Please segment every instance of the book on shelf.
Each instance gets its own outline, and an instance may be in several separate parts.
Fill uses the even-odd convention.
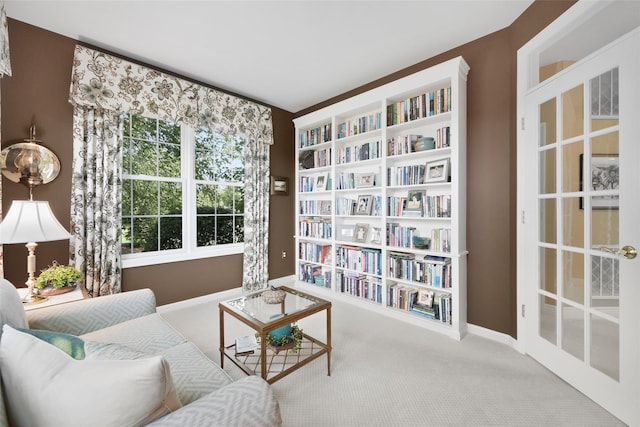
[[[235,355],[238,356],[244,355],[253,354],[257,346],[257,341],[254,333],[249,335],[240,336],[235,338]]]

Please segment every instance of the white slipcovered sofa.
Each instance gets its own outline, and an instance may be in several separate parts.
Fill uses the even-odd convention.
[[[234,382],[222,369],[173,328],[157,313],[154,293],[148,289],[128,292],[25,311],[14,286],[5,279],[0,279],[0,375],[2,382],[0,389],[0,427],[9,426],[135,426],[139,425],[188,427],[203,426],[276,426],[281,424],[279,405],[270,386],[259,377],[251,376]]]

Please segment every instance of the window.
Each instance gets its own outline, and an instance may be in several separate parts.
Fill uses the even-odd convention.
[[[186,125],[132,115],[126,115],[124,122],[123,160],[122,239],[123,267],[128,267],[242,252],[244,211],[244,139],[235,136],[215,133],[207,129],[194,129]]]

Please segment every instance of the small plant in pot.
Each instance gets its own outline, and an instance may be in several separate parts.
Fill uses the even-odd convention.
[[[54,295],[68,292],[73,290],[82,279],[82,273],[76,268],[70,265],[61,265],[54,261],[51,266],[41,271],[41,272],[36,281],[35,287],[39,289],[39,294],[44,295]]]
[[[277,352],[282,349],[283,350],[290,349],[296,354],[301,348],[303,337],[303,330],[294,324],[290,324],[277,329],[267,334],[267,345]],[[256,338],[260,339],[260,333],[256,332]]]

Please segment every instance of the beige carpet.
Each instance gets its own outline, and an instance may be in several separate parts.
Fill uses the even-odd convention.
[[[338,300],[333,305],[333,347],[331,376],[327,376],[327,364],[324,356],[272,385],[280,402],[284,426],[589,426],[600,427],[625,425],[613,416],[530,358],[504,345],[471,334],[458,341],[404,322],[382,316]],[[160,312],[172,325],[200,347],[212,359],[219,362],[218,342],[219,326],[217,302],[207,302],[190,307]],[[298,324],[308,333],[324,340],[325,315],[320,313]],[[251,331],[227,315],[225,319],[227,341]],[[227,359],[225,369],[235,379],[245,375]]]

